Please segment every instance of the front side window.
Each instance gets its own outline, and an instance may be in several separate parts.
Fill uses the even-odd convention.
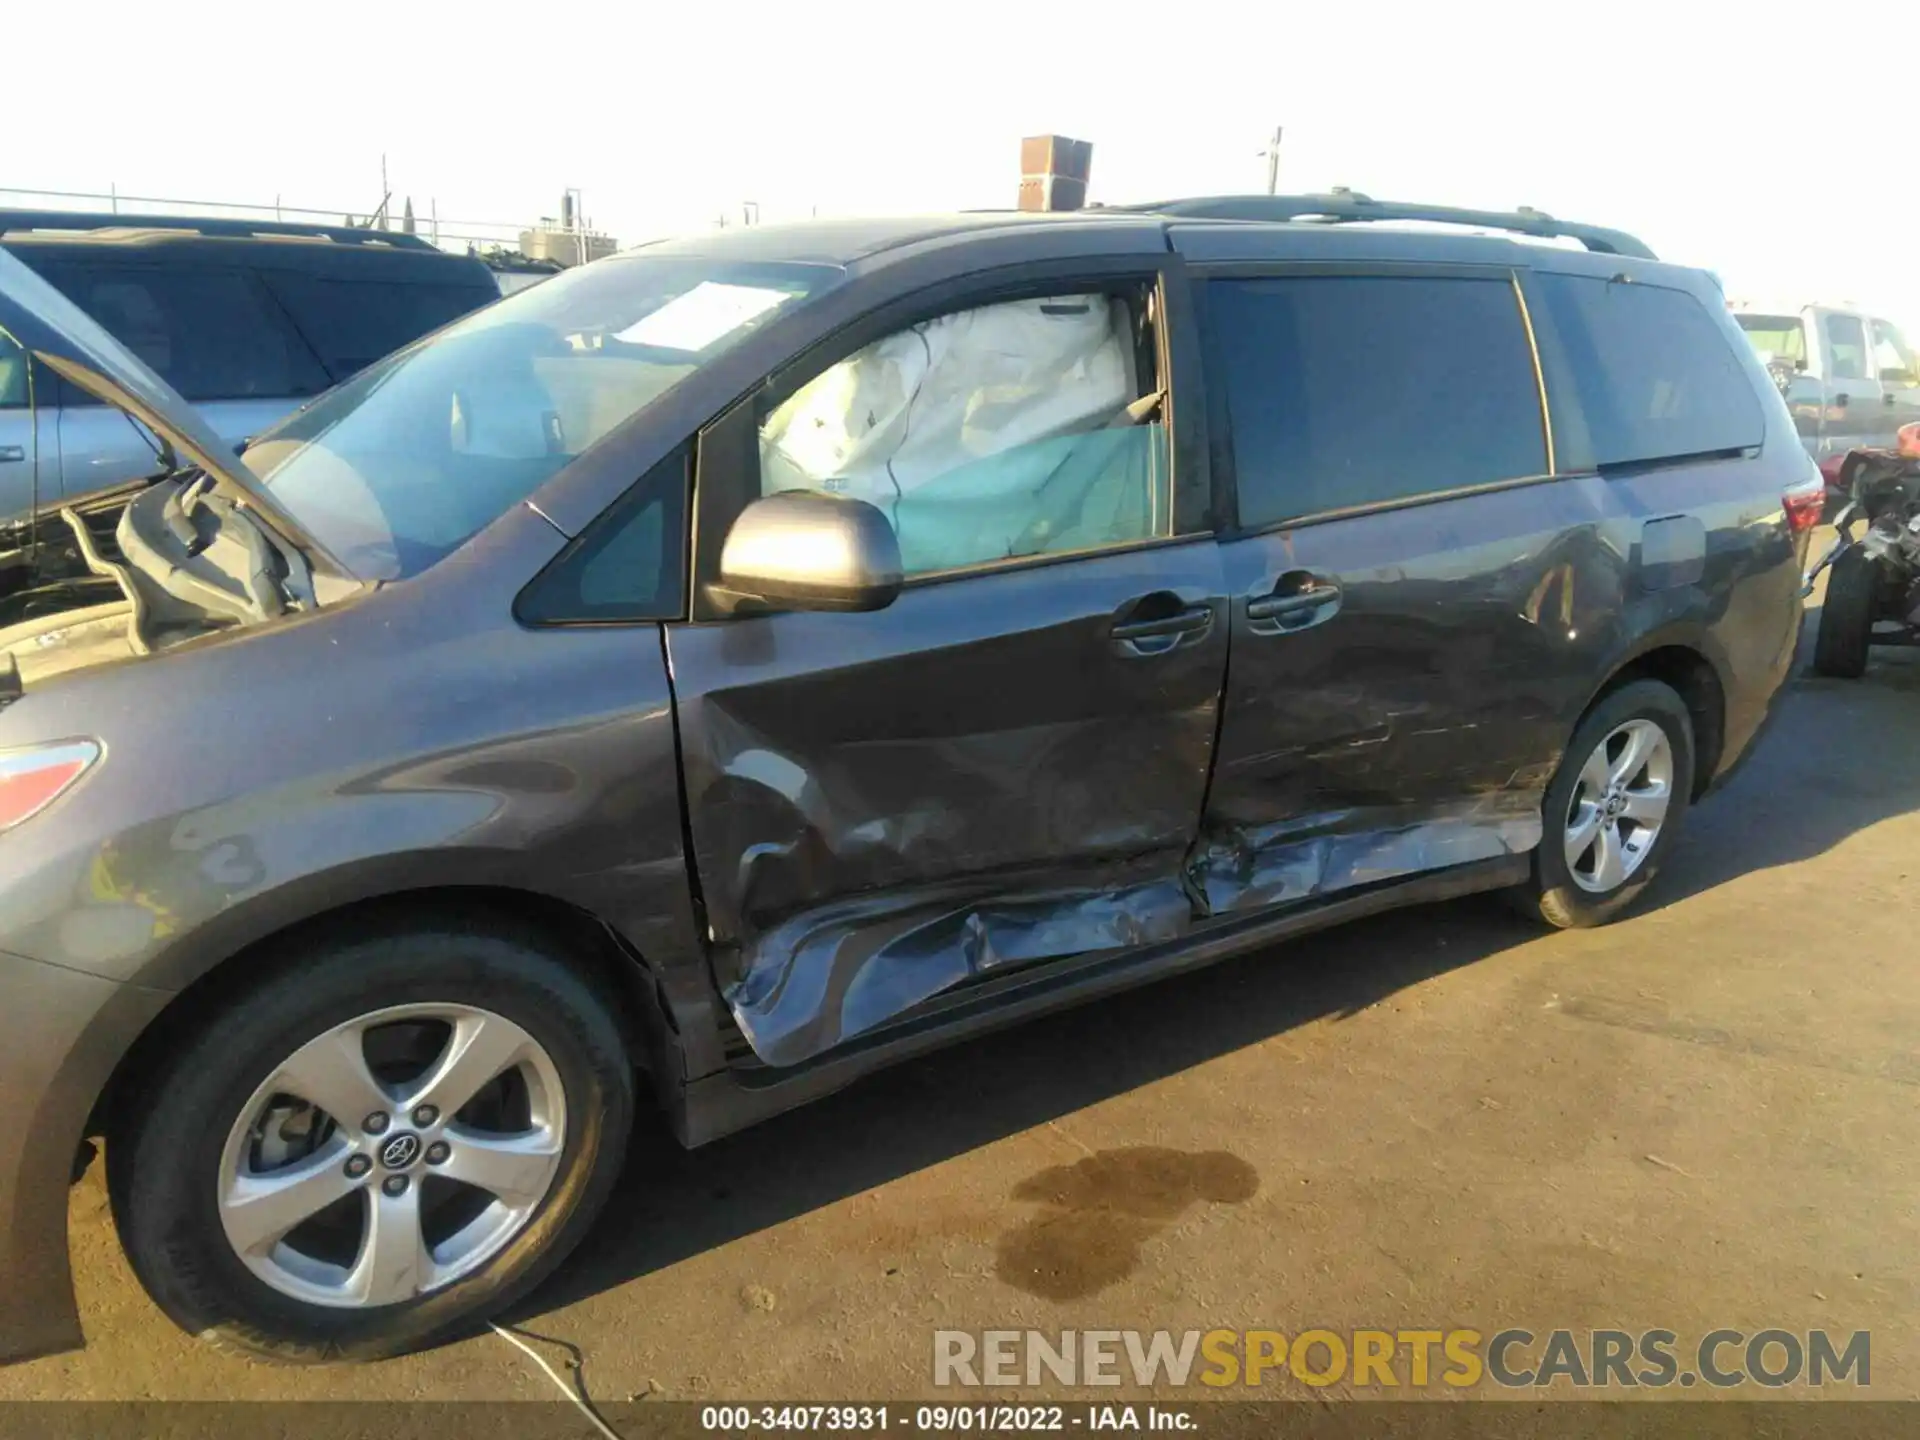
[[[1764,413],[1734,339],[1695,296],[1685,290],[1615,279],[1551,273],[1536,275],[1537,289],[1569,367],[1573,396],[1591,440],[1592,463],[1603,467],[1641,464],[1752,448],[1764,440]],[[1568,398],[1555,395],[1556,408]]]
[[[362,579],[394,579],[418,573],[456,548],[581,454],[777,314],[840,282],[839,267],[800,264],[748,265],[640,252],[582,266],[489,306],[372,366],[259,438],[244,457],[281,505]]]
[[[1882,320],[1874,320],[1871,327],[1875,370],[1882,380],[1898,384],[1920,383],[1920,372],[1913,355],[1900,331],[1892,323]]]
[[[1863,380],[1868,378],[1868,351],[1865,327],[1857,316],[1829,315],[1823,323],[1832,360],[1832,379]]]
[[[895,528],[907,574],[928,574],[1021,558],[1110,547],[1170,533],[1169,472],[1162,398],[1155,366],[1150,296],[1144,290],[1126,294],[1087,293],[1011,301],[940,316],[880,339],[815,376],[775,408],[760,427],[761,491],[810,490],[862,499],[880,508]]]
[[[1212,366],[1229,399],[1241,524],[1250,527],[1543,473],[1548,469],[1538,380],[1519,302],[1511,282],[1498,279],[1352,276],[1214,280],[1206,287]]]

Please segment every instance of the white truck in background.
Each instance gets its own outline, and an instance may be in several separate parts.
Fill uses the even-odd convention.
[[[1920,420],[1920,364],[1897,324],[1854,305],[1814,303],[1776,305],[1736,302],[1730,305],[1735,319],[1780,383],[1804,444],[1832,488],[1838,484],[1840,467],[1848,453],[1862,447],[1893,448],[1900,427]]]

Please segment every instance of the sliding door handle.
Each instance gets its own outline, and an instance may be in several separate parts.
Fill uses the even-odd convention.
[[[1248,628],[1255,634],[1280,634],[1305,629],[1331,618],[1338,610],[1342,596],[1341,588],[1334,581],[1306,572],[1295,571],[1280,576],[1267,593],[1254,596],[1247,603]]]

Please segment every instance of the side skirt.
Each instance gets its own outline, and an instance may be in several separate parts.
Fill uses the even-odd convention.
[[[748,1062],[688,1083],[674,1129],[688,1147],[701,1145],[840,1089],[870,1073],[947,1045],[1303,935],[1378,913],[1523,883],[1530,876],[1531,854],[1520,854],[1459,866],[1386,883],[1280,913],[1224,923],[1172,942],[1135,951],[1081,956],[1000,977],[942,996],[883,1028],[803,1065],[778,1069]]]

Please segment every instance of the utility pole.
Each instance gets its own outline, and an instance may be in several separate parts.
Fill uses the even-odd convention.
[[[1277,194],[1277,187],[1280,149],[1284,127],[1276,126],[1268,146],[1263,152],[1267,160],[1267,194],[1272,195]]]

